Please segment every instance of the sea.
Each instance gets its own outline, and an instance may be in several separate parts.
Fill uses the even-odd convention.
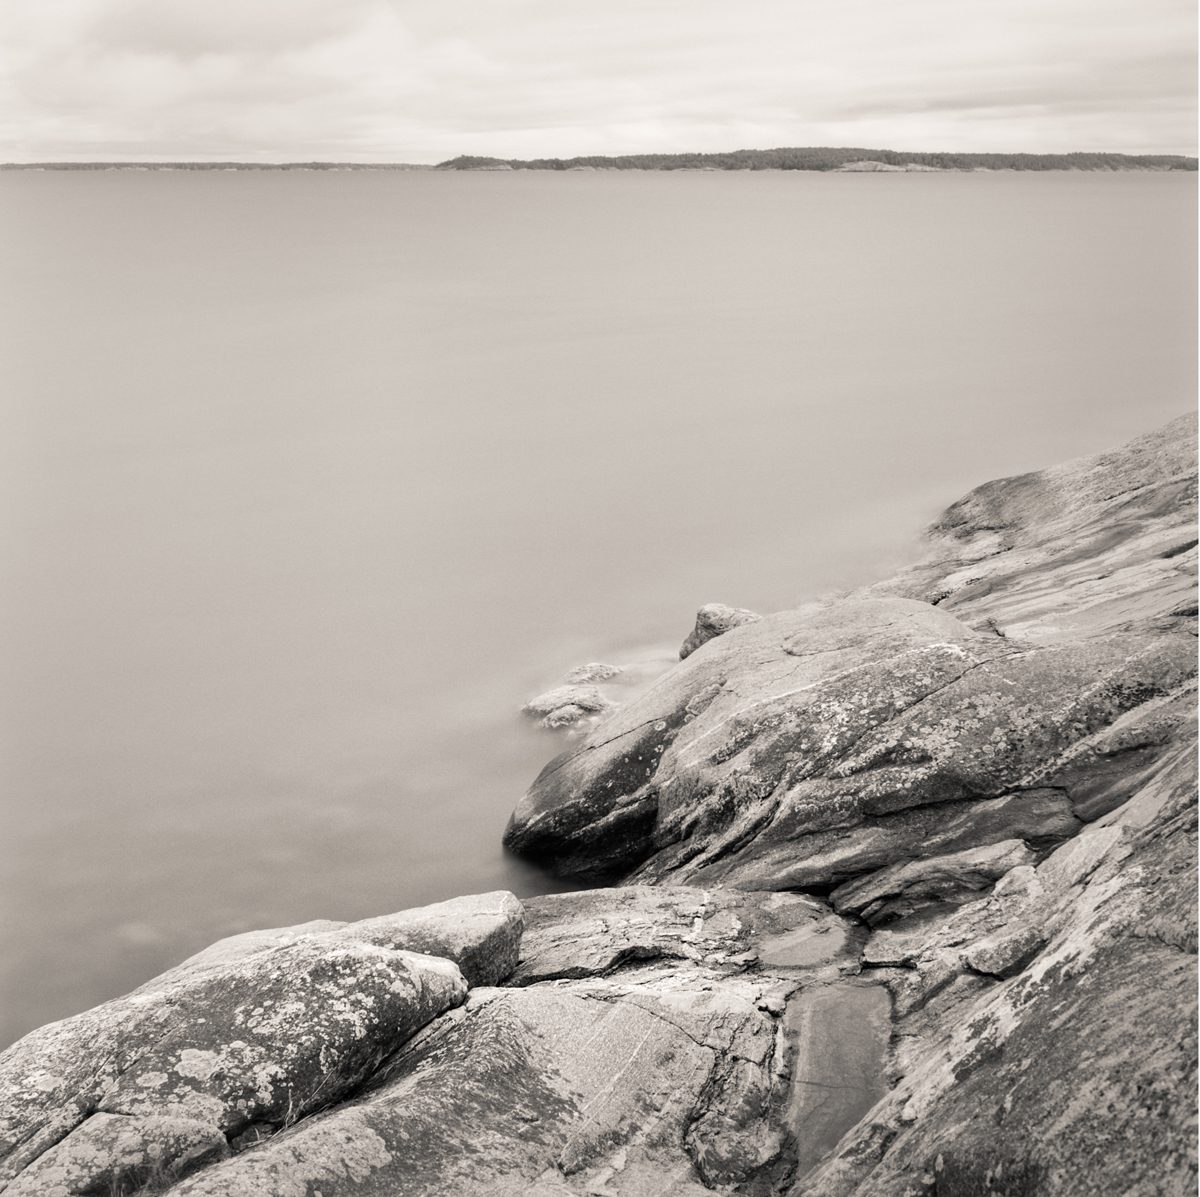
[[[1114,446],[1187,410],[1195,398],[1196,174],[1148,173],[13,171],[0,173],[0,721],[5,815],[0,840],[0,1042],[122,993],[225,934],[322,918],[355,919],[475,891],[549,892],[557,883],[503,853],[499,839],[513,804],[563,740],[520,715],[521,704],[578,664],[666,662],[706,601],[770,611],[877,579],[918,552],[920,530],[949,502],[980,482]]]

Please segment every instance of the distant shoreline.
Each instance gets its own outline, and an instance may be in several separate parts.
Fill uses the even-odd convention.
[[[528,160],[466,155],[435,164],[310,161],[263,163],[234,161],[204,162],[186,161],[142,162],[121,161],[0,163],[0,170],[256,171],[558,171],[794,171],[860,173],[1044,171],[1103,172],[1136,171],[1197,171],[1197,158],[1181,155],[1137,155],[1083,152],[1061,154],[908,152],[847,147],[809,147],[705,153],[648,154],[535,159]]]

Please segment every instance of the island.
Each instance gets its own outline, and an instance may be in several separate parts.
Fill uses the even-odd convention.
[[[838,147],[803,147],[723,152],[659,153],[522,160],[464,154],[434,165],[399,162],[310,161],[292,162],[203,161],[56,161],[0,163],[0,170],[69,171],[424,171],[498,171],[529,170],[550,171],[649,170],[759,171],[766,170],[871,173],[950,171],[1197,171],[1197,157],[1167,154],[1134,155],[1104,152],[1038,153],[979,153],[904,151]]]

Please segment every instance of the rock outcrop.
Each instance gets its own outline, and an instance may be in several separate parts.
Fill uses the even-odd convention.
[[[125,1192],[274,1132],[350,1094],[416,1031],[466,998],[469,975],[494,984],[515,968],[524,912],[509,894],[489,894],[350,924],[321,922],[223,940],[125,997],[29,1034],[0,1057],[0,1185],[13,1194]]]
[[[752,889],[828,890],[881,869],[1017,838],[1041,853],[1125,801],[1193,718],[1195,687],[1195,423],[1178,423],[1117,453],[982,487],[952,507],[934,529],[932,559],[885,585],[734,627],[696,651],[637,700],[600,722],[592,734],[549,764],[515,811],[505,837],[509,847],[562,873],[591,880],[686,880]]]
[[[120,1000],[34,1032],[0,1057],[0,1187],[6,1194],[258,1197],[479,1194],[677,1197],[722,1190],[757,1197],[1182,1194],[1196,1191],[1195,425],[1184,421],[1112,454],[984,486],[953,506],[932,530],[930,557],[884,585],[723,629],[546,767],[512,817],[508,845],[569,875],[621,884],[520,902],[496,893],[350,924],[322,922],[226,939]]]

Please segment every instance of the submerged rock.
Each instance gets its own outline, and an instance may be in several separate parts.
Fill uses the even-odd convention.
[[[683,643],[679,651],[679,659],[685,659],[705,643],[737,626],[759,620],[761,616],[754,612],[743,608],[734,608],[721,604],[706,604],[698,610],[694,628]]]
[[[555,729],[573,725],[613,709],[615,704],[603,696],[594,684],[567,684],[555,688],[531,699],[522,709],[525,714],[538,718],[544,728]]]
[[[596,662],[592,662],[574,668],[565,675],[564,681],[569,684],[604,682],[619,676],[624,672],[625,667]]]

